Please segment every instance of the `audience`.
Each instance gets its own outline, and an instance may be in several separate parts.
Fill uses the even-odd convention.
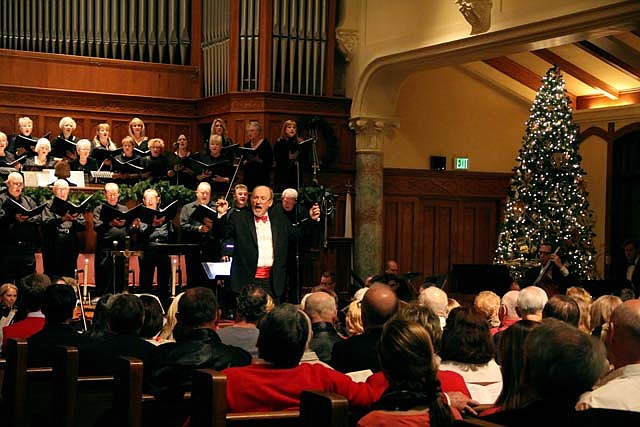
[[[577,409],[600,408],[613,409],[640,412],[640,400],[638,396],[640,389],[640,300],[628,300],[617,307],[611,316],[605,340],[609,362],[613,365],[614,370],[601,380],[595,390],[586,393],[580,397]]]
[[[448,308],[448,298],[446,293],[441,289],[435,286],[430,286],[421,290],[418,299],[419,304],[428,307],[439,316],[442,329],[446,325],[447,317],[449,311]]]
[[[177,322],[177,318],[178,304],[180,299],[184,293],[180,293],[172,299],[166,314],[165,322],[161,331],[158,337],[163,341],[170,341],[175,342],[176,340],[174,336],[175,334],[174,330],[176,326]]]
[[[364,383],[353,382],[349,377],[319,364],[299,363],[305,350],[311,329],[309,318],[293,304],[281,304],[268,313],[260,324],[260,333],[258,341],[259,361],[246,367],[229,368],[222,371],[227,377],[227,403],[229,412],[271,411],[299,408],[300,394],[302,390],[318,390],[337,393],[348,399],[350,408],[366,408],[379,398],[387,385],[382,374],[373,375]]]
[[[331,359],[332,350],[335,343],[343,340],[336,330],[334,324],[337,318],[337,311],[335,299],[325,292],[315,292],[310,294],[306,301],[304,311],[309,317],[311,321],[313,336],[310,343],[310,349],[314,351],[319,359],[323,362],[330,363]]]
[[[578,327],[580,330],[588,334],[591,334],[590,323],[590,308],[593,301],[590,293],[583,288],[574,286],[567,289],[566,295],[576,301],[579,308],[579,314],[580,312]]]
[[[576,301],[568,296],[559,294],[551,297],[545,305],[543,312],[543,318],[555,318],[565,322],[575,327],[578,327],[580,316],[580,310]]]
[[[56,345],[64,345],[78,347],[85,345],[88,341],[88,337],[75,331],[70,324],[73,318],[73,314],[77,299],[74,289],[70,286],[65,284],[52,284],[45,289],[42,311],[45,317],[45,324],[43,329],[31,336],[28,340],[29,352],[29,364],[33,366],[52,366],[54,359]]]
[[[500,325],[499,310],[501,302],[500,297],[492,291],[481,291],[476,297],[473,304],[476,309],[483,314],[484,314],[489,324],[491,335],[494,335],[499,329]]]
[[[574,407],[581,394],[591,389],[596,382],[606,370],[606,359],[604,347],[601,342],[593,339],[576,328],[556,319],[550,318],[544,320],[541,325],[533,329],[525,340],[523,370],[520,382],[520,403],[517,408],[498,412],[485,418],[493,422],[507,426],[538,427],[546,425],[567,425],[574,414]]]
[[[439,369],[452,371],[462,375],[473,399],[481,404],[493,404],[501,391],[502,385],[502,378],[500,369],[494,359],[494,344],[490,334],[488,324],[484,316],[473,308],[460,307],[455,309],[450,313],[443,333],[442,348],[440,354],[442,361]]]
[[[254,285],[250,285],[243,288],[237,298],[236,315],[236,322],[231,326],[224,327],[218,331],[221,341],[225,344],[239,347],[247,351],[253,357],[258,357],[258,352],[256,344],[259,332],[256,324],[266,315],[267,293],[262,287]]]
[[[496,333],[506,329],[513,324],[519,321],[520,317],[517,311],[517,302],[519,294],[519,291],[511,290],[506,293],[503,296],[500,303],[500,307],[498,312],[498,316],[500,320],[500,325]]]
[[[609,323],[612,312],[623,302],[619,297],[612,295],[602,295],[591,305],[590,312],[590,324],[591,334],[594,336],[604,338],[606,334],[604,330],[606,325]]]
[[[240,348],[223,344],[215,330],[218,319],[218,304],[212,289],[197,287],[186,290],[178,303],[176,328],[180,330],[175,343],[168,343],[157,347],[157,360],[154,366],[151,382],[152,389],[155,394],[167,397],[181,396],[185,390],[190,389],[192,372],[196,369],[205,368],[220,370],[232,366],[242,366],[251,363],[251,357],[249,353]]]
[[[354,300],[347,306],[347,310],[345,318],[345,321],[347,332],[350,337],[356,335],[362,334],[364,331],[364,327],[362,323],[362,319],[361,300]]]
[[[361,335],[354,335],[343,341],[336,342],[332,351],[331,366],[338,371],[345,373],[369,369],[377,373],[380,369],[376,353],[377,347],[384,323],[397,312],[399,304],[395,293],[387,284],[373,283],[363,298],[361,306],[364,331]]]
[[[18,289],[13,283],[6,283],[0,286],[0,348],[1,350],[2,338],[2,331],[4,327],[10,325],[12,323],[17,312],[17,306],[16,302],[18,294]]]
[[[358,422],[358,427],[372,427],[392,425],[415,425],[452,426],[454,417],[460,419],[460,413],[447,407],[437,375],[435,356],[431,342],[429,333],[417,323],[399,319],[392,319],[384,325],[378,352],[382,371],[389,384],[379,400],[374,403],[373,410]]]
[[[109,321],[109,311],[115,297],[113,294],[108,293],[101,296],[98,300],[96,304],[90,326],[88,328],[87,335],[92,338],[98,338],[102,337],[110,332]]]
[[[6,348],[7,341],[11,338],[22,338],[27,339],[44,327],[45,323],[44,315],[41,310],[45,295],[46,288],[51,284],[49,277],[41,274],[33,273],[23,278],[20,282],[20,292],[22,296],[22,305],[19,309],[14,319],[14,323],[3,328],[2,339],[2,349]]]
[[[547,294],[543,289],[536,286],[528,286],[520,291],[517,300],[517,309],[518,313],[522,319],[537,321],[542,321],[542,312],[548,300]]]
[[[120,356],[129,356],[138,358],[143,362],[145,369],[145,377],[148,372],[155,346],[139,336],[139,332],[143,326],[144,316],[144,305],[137,296],[129,294],[119,294],[114,296],[109,309],[109,332],[80,348],[80,365],[81,371],[92,374],[108,374],[114,371],[116,364],[116,359]]]
[[[143,304],[144,312],[144,321],[139,333],[140,337],[154,345],[161,345],[164,341],[159,336],[163,326],[163,309],[158,296],[146,294],[141,294],[137,296]]]

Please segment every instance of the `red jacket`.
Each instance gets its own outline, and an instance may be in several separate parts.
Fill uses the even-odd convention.
[[[42,329],[45,324],[45,318],[38,316],[31,316],[31,312],[25,319],[3,328],[2,343],[2,348],[5,349],[9,338],[22,338],[26,339]]]

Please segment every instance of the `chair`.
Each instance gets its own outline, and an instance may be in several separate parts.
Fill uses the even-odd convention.
[[[210,369],[200,369],[194,372],[191,397],[192,401],[191,427],[215,427],[234,426],[241,427],[258,426],[262,427],[281,426],[346,427],[348,420],[348,401],[343,397],[334,393],[310,391],[302,391],[300,410],[238,413],[227,413],[226,390],[226,375]]]
[[[10,339],[7,344],[6,353],[7,358],[2,387],[5,418],[9,427],[26,427],[32,424],[37,424],[42,421],[50,421],[55,412],[51,403],[54,389],[52,385],[53,373],[53,367],[28,368],[28,348],[26,339]]]

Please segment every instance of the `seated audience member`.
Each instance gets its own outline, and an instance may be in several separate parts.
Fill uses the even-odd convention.
[[[236,310],[237,316],[234,325],[222,328],[218,331],[221,341],[225,344],[242,348],[251,354],[254,358],[258,356],[258,352],[256,344],[259,332],[256,324],[266,315],[267,293],[263,288],[255,285],[248,285],[242,289],[237,298]]]
[[[590,309],[590,327],[592,336],[599,337],[603,339],[606,334],[604,331],[608,326],[605,329],[604,325],[608,324],[610,320],[612,312],[623,302],[619,297],[612,295],[603,295],[595,300]],[[0,291],[0,297],[1,295],[1,289]]]
[[[501,391],[502,385],[502,378],[499,367],[494,359],[494,344],[489,332],[489,327],[484,316],[473,308],[460,307],[455,309],[450,313],[443,333],[442,348],[440,354],[442,361],[439,369],[452,371],[462,375],[473,399],[481,404],[493,404]]]
[[[576,409],[582,410],[592,408],[601,408],[640,412],[640,400],[638,396],[640,389],[640,299],[625,301],[613,311],[605,339],[608,358],[614,369],[599,382],[595,390],[586,392],[580,398]]]
[[[154,295],[145,294],[141,294],[137,296],[143,304],[144,312],[144,319],[142,327],[139,333],[140,337],[155,345],[159,345],[166,341],[162,340],[159,336],[163,326],[163,309],[158,297]]]
[[[500,320],[500,326],[496,333],[506,329],[513,324],[519,321],[520,317],[517,311],[517,300],[520,292],[515,290],[511,290],[505,293],[501,299],[500,306],[498,313],[498,316]]]
[[[518,313],[522,319],[537,321],[542,321],[542,312],[548,300],[548,296],[544,290],[535,286],[528,286],[520,291],[517,300],[517,309]]]
[[[521,391],[520,384],[523,362],[523,355],[524,343],[531,330],[540,325],[539,322],[528,320],[522,320],[515,323],[505,330],[497,350],[498,358],[501,362],[500,370],[501,369],[503,385],[494,407],[482,413],[481,416],[488,415],[504,409],[513,409],[519,407]]]
[[[112,303],[115,297],[115,295],[109,293],[101,296],[98,300],[95,307],[93,317],[87,331],[87,336],[94,338],[98,338],[102,337],[110,332],[109,321],[109,311]]]
[[[28,340],[29,352],[29,364],[33,366],[51,366],[54,359],[54,350],[57,345],[63,345],[79,347],[89,342],[87,336],[77,333],[70,324],[72,320],[77,300],[75,291],[71,286],[64,284],[52,284],[46,288],[41,312],[45,315],[45,325],[43,329],[31,336]]]
[[[447,309],[447,315],[454,309],[461,306],[461,305],[456,299],[448,297],[447,300],[448,300]]]
[[[139,332],[143,325],[144,317],[144,307],[139,298],[131,294],[119,294],[114,297],[109,310],[109,324],[110,332],[80,348],[80,370],[89,373],[108,374],[113,372],[117,357],[122,356],[136,357],[142,361],[147,371],[156,347],[139,336]]]
[[[362,323],[362,319],[361,300],[354,300],[347,306],[347,310],[345,319],[346,329],[349,337],[362,334],[364,331],[364,327]]]
[[[435,286],[430,286],[421,290],[418,299],[419,304],[430,308],[433,312],[439,316],[442,329],[446,325],[448,310],[448,298],[446,293],[441,289]]]
[[[18,293],[18,289],[13,283],[6,283],[0,286],[0,342],[1,344],[2,332],[2,328],[11,324],[12,323],[17,311],[17,307],[16,302]]]
[[[489,324],[491,336],[493,335],[498,331],[500,324],[500,320],[498,314],[500,306],[500,297],[492,291],[481,291],[476,297],[473,305],[477,310],[485,315]]]
[[[34,273],[23,278],[20,283],[20,292],[22,296],[22,305],[16,315],[14,323],[3,328],[2,339],[2,349],[6,348],[7,341],[11,338],[20,338],[27,339],[44,327],[45,323],[44,315],[41,311],[46,289],[52,283],[47,275]]]
[[[373,283],[364,297],[361,304],[364,333],[353,336],[343,341],[336,342],[332,351],[331,366],[338,371],[345,373],[369,369],[375,372],[380,371],[379,362],[376,356],[376,349],[384,323],[397,312],[399,304],[395,293],[387,284]]]
[[[439,318],[430,308],[414,303],[410,303],[400,308],[394,319],[398,319],[417,323],[426,329],[429,334],[434,352],[434,359],[439,367],[440,362],[440,358],[437,354],[440,350],[442,338],[442,330],[440,326]],[[472,401],[470,393],[462,376],[455,372],[438,369],[437,376],[441,384],[442,390],[447,396],[450,406],[462,411],[469,410],[474,402]]]
[[[547,302],[543,310],[543,318],[552,317],[565,322],[575,327],[578,327],[580,312],[578,305],[575,300],[565,295],[554,295]]]
[[[520,382],[520,402],[517,408],[498,412],[484,418],[492,422],[508,426],[537,427],[548,425],[559,426],[570,425],[570,419],[575,415],[574,408],[581,394],[591,389],[607,368],[604,346],[598,341],[593,339],[576,328],[556,319],[548,318],[530,332],[525,341],[523,371]]]
[[[309,318],[293,304],[282,304],[274,308],[261,322],[258,346],[260,360],[250,366],[226,369],[222,372],[227,376],[227,403],[229,412],[273,411],[298,408],[300,403],[300,393],[304,390],[318,390],[337,393],[348,399],[350,408],[366,408],[377,400],[387,385],[382,374],[373,375],[364,383],[353,382],[350,377],[319,364],[300,363],[308,341],[311,328]]]
[[[403,277],[399,276],[386,272],[380,275],[374,276],[371,280],[374,282],[383,283],[388,285],[397,295],[399,300],[406,302],[411,301],[414,297],[409,286],[408,282]]]
[[[431,343],[429,333],[417,323],[393,318],[384,326],[378,351],[382,370],[389,385],[380,398],[373,406],[374,410],[358,421],[358,427],[372,427],[394,425],[428,426],[426,425],[441,426],[453,425],[453,418],[461,419],[457,410],[453,410],[446,404],[437,375],[435,356]]]
[[[197,287],[186,290],[178,302],[177,322],[176,327],[180,332],[176,337],[176,343],[168,343],[158,347],[158,356],[152,378],[152,386],[155,394],[166,397],[181,396],[184,391],[190,388],[192,373],[195,369],[204,368],[219,370],[232,366],[243,366],[251,363],[251,357],[249,353],[240,348],[223,344],[215,330],[218,318],[218,305],[212,289]]]
[[[580,314],[578,328],[585,333],[590,334],[590,322],[589,318],[590,314],[590,308],[593,301],[591,294],[583,288],[574,286],[569,288],[566,293],[566,295],[576,301],[579,308]]]
[[[335,343],[343,340],[343,337],[339,335],[335,328],[334,323],[337,319],[337,310],[334,298],[325,292],[315,292],[308,295],[304,308],[304,311],[309,317],[311,321],[313,336],[311,340],[310,347],[317,355],[320,360],[326,363],[330,363],[332,350]]]

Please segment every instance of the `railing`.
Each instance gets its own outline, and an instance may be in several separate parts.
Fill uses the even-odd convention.
[[[114,59],[120,59],[183,65],[189,64],[191,47],[190,30],[191,4],[190,0],[2,0],[0,4],[0,48],[47,53],[52,53]]]

